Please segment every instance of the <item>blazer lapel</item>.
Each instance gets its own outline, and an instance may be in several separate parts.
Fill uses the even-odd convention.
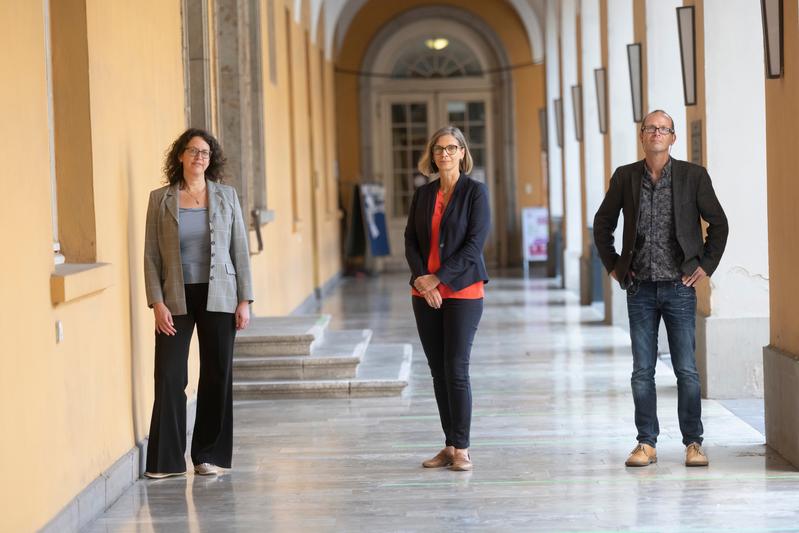
[[[435,206],[437,195],[440,188],[440,178],[436,182],[436,184],[427,199],[426,198],[425,213],[426,227],[428,231],[426,241],[429,246],[432,235],[432,218]]]
[[[209,222],[213,224],[214,218],[219,211],[222,200],[221,194],[215,182],[207,180],[208,202],[208,214]]]
[[[672,182],[672,198],[674,218],[675,221],[680,219],[681,214],[682,198],[684,191],[685,166],[679,161],[672,158],[672,170],[671,174]]]
[[[462,172],[459,178],[453,191],[449,201],[442,216],[441,225],[443,226],[447,218],[454,208],[453,205],[457,196],[459,191],[464,187],[464,183],[466,178]]]
[[[643,175],[645,171],[645,164],[643,159],[638,164],[634,166],[634,170],[630,180],[631,188],[632,188],[633,212],[637,214],[639,211],[641,186]]]
[[[164,200],[167,209],[177,223],[178,221],[179,190],[177,185],[173,185],[169,187],[164,198]]]

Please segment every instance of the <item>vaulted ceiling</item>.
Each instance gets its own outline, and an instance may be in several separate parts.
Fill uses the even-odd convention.
[[[369,0],[295,0],[295,12],[299,16],[303,1],[310,2],[311,16],[311,35],[316,35],[319,24],[324,24],[324,33],[326,41],[323,45],[329,58],[333,58],[355,15]],[[494,1],[506,1],[515,9],[526,30],[531,48],[531,54],[536,64],[544,61],[544,40],[545,0],[490,0]],[[324,8],[324,20],[320,20]]]

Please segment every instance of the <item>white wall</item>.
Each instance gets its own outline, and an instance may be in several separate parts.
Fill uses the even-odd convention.
[[[610,164],[611,173],[619,166],[637,161],[637,126],[633,121],[631,92],[626,45],[633,43],[634,35],[633,10],[632,0],[607,0],[608,16],[608,91],[609,108]],[[628,323],[625,292],[619,287],[618,283],[612,282],[611,311],[613,324],[627,329]],[[615,236],[617,252],[621,252],[623,216],[620,216]]]
[[[759,29],[752,21],[759,22],[761,16],[759,3],[742,0],[704,0],[705,63],[707,134],[707,166],[717,194],[728,217],[730,234],[722,261],[712,280],[711,309],[714,317],[739,316],[768,316],[769,312],[766,143],[765,123],[764,64],[761,38],[749,39],[740,38]]]
[[[548,0],[547,4],[546,43],[546,75],[548,135],[548,174],[549,208],[552,217],[563,217],[563,202],[564,204],[562,181],[563,171],[561,158],[562,156],[561,149],[558,145],[554,100],[558,98],[560,94],[559,65],[559,46],[558,42],[559,26],[559,0]]]
[[[644,109],[644,114],[655,109],[662,109],[668,112],[674,120],[677,139],[671,150],[671,155],[678,159],[686,159],[688,134],[686,127],[684,95],[683,91],[676,8],[683,5],[682,0],[646,0],[646,45],[648,81],[647,85],[648,109]]]
[[[633,120],[629,72],[626,46],[633,43],[634,33],[632,0],[607,0],[608,8],[608,80],[609,102],[609,134],[611,139],[610,162],[611,172],[617,167],[637,160],[637,148],[638,144],[637,127]]]
[[[580,265],[579,260],[582,253],[582,235],[580,171],[580,148],[575,136],[574,117],[571,93],[571,87],[577,83],[577,59],[576,18],[577,0],[562,0],[560,25],[561,31],[562,89],[563,98],[564,156],[566,231],[566,250],[564,263],[565,285],[568,290],[580,291]]]
[[[584,118],[583,145],[585,157],[586,209],[587,216],[586,225],[593,226],[593,217],[603,199],[605,191],[604,178],[604,137],[599,130],[599,118],[594,69],[602,67],[600,32],[599,0],[581,0],[582,59],[583,111]]]

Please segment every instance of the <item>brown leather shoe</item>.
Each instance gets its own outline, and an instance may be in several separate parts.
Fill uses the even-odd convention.
[[[652,463],[656,463],[657,461],[656,448],[644,443],[639,443],[632,451],[625,463],[626,466],[633,467],[640,467],[647,466]]]
[[[455,449],[452,463],[449,470],[458,471],[471,471],[473,467],[468,450],[469,449]]]
[[[451,465],[453,461],[454,449],[453,447],[444,447],[437,455],[430,459],[423,461],[422,465],[426,468],[439,468]]]
[[[704,453],[699,443],[693,442],[686,447],[686,454],[685,465],[690,467],[701,466],[708,466],[709,462],[707,457]]]

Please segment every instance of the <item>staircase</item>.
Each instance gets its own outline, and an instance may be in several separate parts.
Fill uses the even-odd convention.
[[[330,315],[308,315],[304,316],[260,317],[252,319],[248,328],[238,333],[234,349],[233,370],[234,400],[245,400],[285,398],[336,398],[378,396],[399,396],[408,383],[413,350],[409,344],[371,344],[372,330],[353,330],[327,331]]]

